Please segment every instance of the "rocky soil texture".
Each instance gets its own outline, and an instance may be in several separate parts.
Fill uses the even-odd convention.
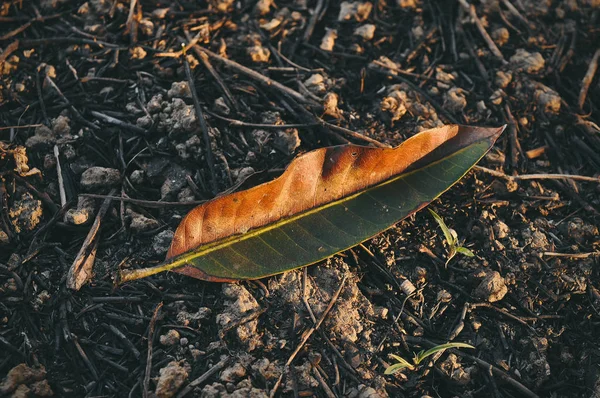
[[[301,0],[87,0],[4,1],[0,6],[0,353],[0,396],[289,397],[600,397],[600,213],[600,76],[595,76],[600,56],[600,3],[596,0],[383,0],[361,1]],[[222,193],[246,188],[277,177],[294,156],[315,148],[349,142],[366,145],[396,145],[421,130],[449,123],[508,127],[491,152],[456,186],[431,205],[475,257],[457,255],[446,264],[449,249],[429,212],[419,213],[364,244],[311,267],[254,282],[213,285],[168,272],[113,288],[117,267],[142,267],[162,261],[179,221],[194,205]],[[414,368],[385,376],[394,354],[411,361],[414,353],[450,341],[467,343],[476,347],[449,350],[430,357]],[[81,272],[69,273],[74,263]]]

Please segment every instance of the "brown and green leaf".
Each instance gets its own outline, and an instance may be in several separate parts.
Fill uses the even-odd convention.
[[[277,274],[320,261],[370,238],[424,207],[452,186],[482,158],[505,128],[484,128],[450,125],[419,133],[395,148],[376,148],[348,145],[317,149],[296,158],[279,178],[247,190],[216,198],[193,209],[179,225],[164,263],[155,267],[121,271],[121,283],[169,270],[207,281],[227,281],[255,279]]]

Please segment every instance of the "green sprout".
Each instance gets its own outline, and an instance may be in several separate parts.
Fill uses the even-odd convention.
[[[384,374],[389,375],[393,374],[399,371],[407,368],[410,370],[415,370],[418,365],[426,358],[438,352],[451,348],[469,348],[474,349],[475,347],[465,343],[460,343],[457,342],[453,343],[449,343],[438,345],[426,351],[423,350],[413,356],[412,363],[397,355],[390,354],[390,356],[398,362],[390,366],[385,370]]]
[[[448,227],[444,221],[434,210],[428,209],[442,230],[449,247],[449,252],[446,261],[445,265],[447,266],[451,259],[458,253],[462,254],[469,257],[473,257],[474,253],[467,248],[459,244],[459,242],[456,231]]]

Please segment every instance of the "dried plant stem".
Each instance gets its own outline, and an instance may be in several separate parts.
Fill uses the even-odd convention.
[[[585,259],[592,256],[600,256],[600,252],[596,251],[598,252],[578,253],[566,253],[548,252],[544,252],[543,255],[549,257],[559,257],[568,258],[581,259]]]
[[[219,61],[228,67],[244,75],[253,79],[267,87],[276,89],[290,96],[300,103],[319,106],[320,105],[313,101],[308,99],[296,91],[282,84],[259,73],[236,62],[228,59],[217,54],[198,45],[191,47],[199,57],[201,53],[204,53],[210,57]]]
[[[114,125],[122,128],[125,130],[129,130],[137,133],[144,134],[148,132],[144,129],[139,127],[139,126],[128,123],[108,115],[102,113],[97,111],[91,111],[90,113],[94,116],[106,123]]]
[[[332,130],[340,132],[350,137],[364,141],[372,144],[377,147],[386,148],[390,148],[391,146],[380,142],[365,135],[346,128],[329,123],[320,118],[318,119],[322,125]]]
[[[246,122],[230,118],[211,112],[207,110],[206,113],[215,118],[228,122],[230,127],[246,127],[250,128],[271,129],[276,129],[276,130],[292,128],[300,128],[313,127],[321,124],[317,122],[311,123],[283,124],[274,124],[254,123]]]
[[[177,394],[176,398],[181,398],[185,396],[191,392],[194,388],[200,385],[210,378],[213,375],[219,371],[226,366],[230,359],[230,357],[226,357],[221,359],[218,363],[213,366],[206,372],[186,386],[182,391]]]
[[[554,180],[559,179],[575,180],[582,181],[600,183],[600,178],[585,176],[578,175],[560,174],[530,174],[511,176],[501,172],[480,166],[475,166],[474,169],[481,171],[494,176],[508,180],[529,180],[550,179]]]
[[[59,149],[57,145],[54,145],[53,151],[56,161],[56,167],[59,186],[59,190],[61,203],[61,207],[65,206],[67,202],[65,189],[64,186],[64,181],[62,173],[62,169],[60,161],[60,154]]]
[[[205,200],[184,202],[153,201],[147,200],[137,199],[126,197],[106,195],[94,194],[87,194],[78,194],[82,197],[87,197],[101,199],[107,199],[107,198],[122,202],[135,204],[143,207],[154,208],[162,208],[172,206],[195,206],[206,202]]]
[[[148,336],[148,348],[146,364],[142,390],[143,392],[143,397],[146,398],[150,397],[149,390],[150,379],[151,373],[152,364],[153,344],[154,333],[157,319],[161,308],[162,308],[163,304],[161,301],[156,307],[153,314],[152,318],[150,322]]]
[[[102,221],[110,206],[112,200],[109,196],[104,201],[99,210],[87,236],[76,258],[70,268],[67,275],[67,287],[74,290],[78,290],[92,278],[92,269],[95,258],[95,254]],[[114,195],[117,190],[113,189],[110,196]]]
[[[192,96],[197,118],[202,131],[206,149],[205,148],[207,162],[211,176],[211,186],[214,194],[218,193],[218,187],[216,179],[214,156],[212,151],[212,147],[208,127],[201,107],[199,101],[193,77],[189,63],[184,53],[183,59],[184,67],[189,86]]]
[[[582,110],[586,99],[589,88],[593,80],[595,75],[598,68],[598,62],[600,58],[600,49],[597,49],[592,58],[582,82],[582,86],[579,94],[578,103],[579,109]]]
[[[490,36],[487,32],[476,12],[475,6],[469,3],[465,0],[459,0],[460,5],[468,12],[488,47],[494,56],[503,61],[503,63],[507,63],[503,56],[503,55]]]

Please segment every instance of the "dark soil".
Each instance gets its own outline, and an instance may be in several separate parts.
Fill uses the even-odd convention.
[[[600,78],[589,71],[600,39],[600,3],[596,0],[496,0],[475,2],[470,12],[466,1],[381,0],[353,5],[329,0],[91,1],[40,0],[0,4],[0,381],[0,396],[175,396],[176,392],[205,397],[317,396],[322,397],[521,396],[600,397],[600,184]],[[236,284],[207,283],[168,272],[114,288],[113,278],[119,266],[142,267],[161,262],[179,222],[195,202],[274,178],[298,153],[345,142],[396,145],[421,130],[449,123],[508,127],[490,153],[463,180],[432,205],[476,257],[456,256],[445,265],[448,251],[439,228],[428,212],[421,212],[362,245],[308,268],[259,281]],[[411,361],[413,353],[449,341],[470,343],[477,348],[452,350],[430,357],[415,369],[384,376],[394,353]],[[199,123],[180,51],[187,35],[202,47],[237,63],[232,66],[191,47],[186,53],[206,127]],[[94,277],[78,291],[66,288],[72,263],[83,256],[94,261]],[[570,174],[597,178],[588,180],[556,178],[523,180],[507,177],[534,174]],[[83,244],[96,218],[101,221],[96,246]],[[265,84],[239,68],[240,64],[284,85]],[[303,338],[324,314],[325,320],[303,345]],[[299,345],[291,367],[284,366]],[[298,125],[283,129],[272,126],[281,123]]]

